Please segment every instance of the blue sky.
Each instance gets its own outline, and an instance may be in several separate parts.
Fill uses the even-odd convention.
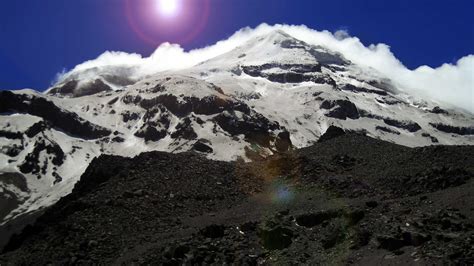
[[[474,7],[474,1],[470,0],[447,1],[403,0],[396,1],[346,0],[319,1],[315,0],[210,0],[210,11],[207,23],[200,33],[182,45],[187,49],[197,48],[209,45],[226,38],[242,27],[249,26],[254,27],[264,22],[269,23],[304,24],[313,29],[334,31],[344,29],[367,45],[371,43],[385,43],[391,46],[391,51],[409,68],[425,65],[436,67],[444,63],[453,63],[463,56],[474,53],[474,28],[472,18]],[[0,9],[0,89],[14,89],[27,87],[43,90],[49,86],[57,73],[97,56],[107,50],[113,50],[139,53],[148,56],[156,49],[156,45],[144,41],[134,32],[124,13],[125,0],[4,0]]]

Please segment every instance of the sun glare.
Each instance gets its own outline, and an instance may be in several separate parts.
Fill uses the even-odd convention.
[[[169,17],[177,15],[177,14],[179,11],[179,0],[156,0],[157,2],[157,7],[159,12],[163,15]]]
[[[190,42],[200,34],[207,25],[210,12],[210,0],[145,0],[141,1],[135,0],[124,0],[125,4],[125,13],[130,26],[137,35],[143,40],[155,46],[167,42],[177,43],[182,44]]]

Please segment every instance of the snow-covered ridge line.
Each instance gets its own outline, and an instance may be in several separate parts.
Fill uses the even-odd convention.
[[[474,55],[467,55],[459,60],[454,64],[444,64],[436,68],[421,66],[413,70],[405,67],[390,50],[390,46],[386,44],[373,44],[366,46],[356,37],[352,37],[346,32],[342,31],[334,32],[313,30],[303,25],[272,25],[263,24],[255,28],[243,28],[228,38],[208,47],[188,51],[184,51],[179,45],[166,43],[162,45],[149,57],[121,52],[106,52],[96,59],[82,63],[69,72],[61,74],[58,79],[61,83],[79,75],[81,80],[93,81],[96,73],[100,72],[112,76],[126,76],[136,80],[164,71],[175,71],[189,68],[232,51],[237,47],[245,45],[252,40],[276,33],[282,33],[311,45],[321,47],[343,55],[347,59],[359,66],[375,70],[396,82],[399,88],[411,94],[415,94],[419,97],[432,99],[438,101],[443,108],[455,107],[464,109],[474,113],[474,95],[472,91],[474,64]]]

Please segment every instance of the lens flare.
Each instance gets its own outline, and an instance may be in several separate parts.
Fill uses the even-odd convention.
[[[172,17],[178,15],[180,7],[180,0],[156,0],[156,2],[157,8],[160,14],[167,17]]]
[[[294,199],[295,195],[293,189],[290,185],[280,181],[276,181],[276,182],[272,184],[271,197],[272,202],[275,204],[285,204],[289,203]]]
[[[210,12],[210,0],[125,0],[125,14],[130,27],[136,34],[139,37],[146,42],[154,46],[159,45],[165,42],[176,43],[183,45],[194,40],[208,25],[208,20]]]

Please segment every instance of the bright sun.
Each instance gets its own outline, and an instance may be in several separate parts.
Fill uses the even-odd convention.
[[[181,0],[156,0],[157,6],[158,9],[161,14],[168,17],[174,16],[178,13],[179,9],[179,3],[177,3]]]

